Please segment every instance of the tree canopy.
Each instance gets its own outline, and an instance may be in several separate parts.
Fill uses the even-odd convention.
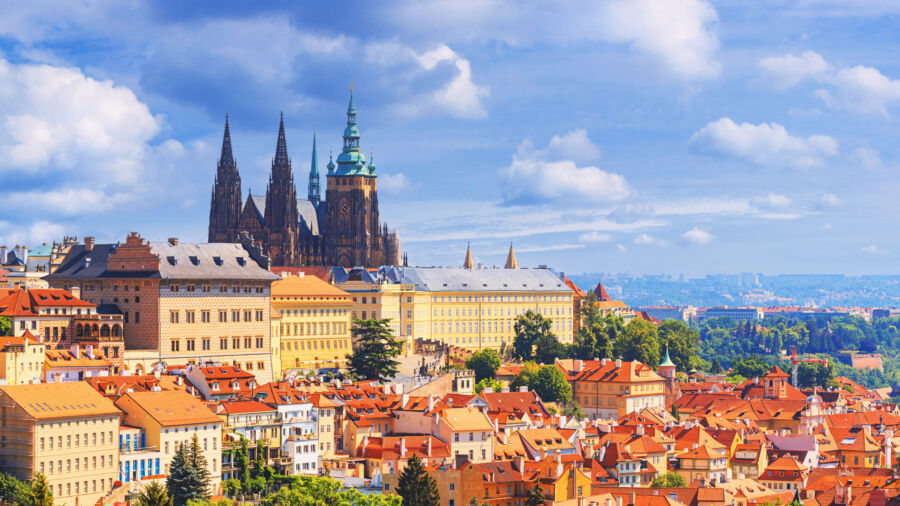
[[[473,354],[466,362],[466,367],[475,371],[476,381],[480,381],[486,378],[494,378],[496,371],[501,365],[501,360],[499,355],[495,349],[487,348]]]
[[[349,371],[356,377],[362,379],[374,379],[387,380],[397,375],[399,362],[396,358],[402,350],[402,343],[398,340],[394,336],[387,319],[375,320],[364,320],[356,319],[352,330],[355,346],[353,353],[347,355]]]
[[[558,357],[562,347],[554,348],[553,341],[559,342],[551,331],[552,321],[529,309],[524,315],[519,315],[516,319],[514,326],[515,335],[512,352],[514,357],[523,361],[538,360],[535,348],[539,345],[544,348],[539,352],[545,359],[555,351]],[[549,359],[552,361],[555,356]]]
[[[651,322],[642,319],[634,318],[626,325],[625,330],[615,343],[614,348],[616,355],[627,361],[639,361],[655,368],[660,362],[660,345],[657,327]]]
[[[402,498],[402,504],[405,506],[440,506],[440,496],[438,492],[436,481],[425,470],[421,460],[418,456],[414,455],[408,460],[406,465],[399,475],[396,490],[397,494]]]
[[[682,488],[687,486],[684,477],[677,473],[669,471],[656,476],[652,481],[650,486],[656,488]]]

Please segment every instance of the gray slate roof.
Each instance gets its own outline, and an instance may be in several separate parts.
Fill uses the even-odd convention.
[[[151,252],[160,257],[160,273],[163,278],[176,279],[230,279],[253,280],[275,280],[279,277],[258,265],[251,257],[242,245],[233,243],[179,243],[176,247],[167,242],[150,242]],[[215,259],[220,259],[221,266]]]
[[[390,281],[417,285],[416,289],[422,291],[552,291],[571,293],[571,289],[566,285],[549,269],[475,269],[453,268],[391,267],[385,267],[385,275]]]
[[[183,243],[173,246],[167,242],[150,242],[151,252],[160,258],[160,271],[107,271],[107,258],[114,252],[117,244],[96,244],[91,252],[85,251],[83,245],[74,245],[57,271],[45,277],[47,279],[136,278],[200,279],[273,280],[279,279],[276,275],[263,268],[251,258],[250,254],[241,244],[231,243]],[[216,256],[221,260],[221,266],[215,261]],[[243,266],[237,259],[243,259]]]
[[[303,199],[297,199],[298,211],[301,223],[301,233],[304,233],[303,229],[304,225],[310,234],[315,236],[319,234],[319,221],[316,208],[311,201]]]

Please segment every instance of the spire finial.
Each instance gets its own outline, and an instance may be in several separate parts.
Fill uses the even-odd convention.
[[[510,246],[506,263],[504,269],[518,269],[517,258],[516,260],[515,254],[513,248],[513,244],[514,243],[510,242]]]
[[[222,148],[219,163],[222,166],[231,167],[235,165],[232,150],[229,121],[229,116],[226,112],[226,118],[223,137]]]
[[[463,268],[468,269],[474,269],[474,264],[471,251],[470,243],[467,243],[467,249],[465,258]]]
[[[320,180],[319,175],[316,142],[316,135],[314,130],[311,162],[311,166],[309,175],[308,194],[308,200],[311,201],[316,208],[320,201]]]
[[[350,93],[352,94],[354,91],[353,87],[354,85],[353,81],[350,81]]]
[[[281,111],[280,118],[280,122],[277,142],[275,158],[273,161],[273,166],[286,167],[290,165],[290,160],[288,156],[283,115],[283,111]]]

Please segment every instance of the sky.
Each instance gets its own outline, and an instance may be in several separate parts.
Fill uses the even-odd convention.
[[[381,218],[398,231],[412,265],[460,265],[469,242],[476,262],[501,266],[512,243],[521,266],[549,265],[559,271],[702,274],[722,272],[894,274],[900,253],[898,116],[900,112],[900,3],[874,0],[727,1],[687,0],[598,0],[587,2],[512,0],[418,0],[414,2],[1,1],[0,27],[0,244],[33,246],[73,235],[117,242],[133,230],[152,240],[206,241],[210,197],[226,112],[230,117],[233,145],[244,192],[264,193],[282,110],[299,194],[305,195],[313,135],[316,131],[322,172],[330,150],[339,151],[351,81],[354,86],[362,150],[377,159]]]

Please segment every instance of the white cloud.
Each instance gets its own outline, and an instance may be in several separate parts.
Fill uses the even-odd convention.
[[[820,198],[817,205],[821,208],[832,208],[839,207],[843,202],[835,194],[831,193],[824,193]]]
[[[147,106],[138,100],[131,90],[108,81],[98,81],[85,76],[79,69],[42,65],[16,64],[0,59],[0,174],[21,171],[36,173],[55,173],[78,170],[79,177],[102,184],[111,183],[133,184],[143,176],[149,141],[161,131],[162,120],[151,114]]]
[[[0,244],[11,246],[17,244],[29,246],[35,246],[44,243],[51,243],[55,240],[59,241],[63,237],[65,230],[62,225],[42,220],[37,220],[28,225],[21,223],[13,224],[7,221],[0,221]]]
[[[421,66],[426,71],[434,69],[436,65],[442,62],[450,62],[457,67],[458,74],[445,87],[434,92],[431,97],[435,104],[455,117],[464,118],[483,118],[488,117],[481,100],[489,94],[489,88],[482,86],[478,86],[473,82],[470,62],[444,44],[437,48],[421,55],[418,59]]]
[[[611,234],[605,233],[601,233],[597,231],[592,231],[579,235],[579,241],[583,243],[598,243],[607,242],[611,240],[612,238]]]
[[[620,243],[616,245],[616,246],[619,251],[624,253],[625,251],[626,253],[627,249],[623,244]]]
[[[444,44],[419,54],[409,47],[395,41],[369,43],[363,47],[366,62],[380,66],[398,75],[401,85],[405,85],[414,80],[436,70],[438,66],[445,63],[454,66],[455,73],[452,79],[438,88],[421,93],[414,93],[395,106],[400,113],[409,116],[416,116],[436,111],[441,111],[458,118],[482,119],[488,116],[482,100],[490,95],[489,87],[476,84],[473,79],[470,61]]]
[[[713,240],[713,235],[707,231],[696,227],[695,227],[682,234],[682,237],[685,241],[696,244],[707,244]]]
[[[871,170],[876,170],[882,168],[883,164],[878,150],[871,148],[862,147],[854,149],[850,157],[859,162],[862,167]]]
[[[782,56],[768,57],[760,60],[759,65],[767,84],[775,88],[786,89],[809,79],[820,79],[824,77],[832,70],[832,66],[819,54],[813,51],[806,51],[798,56],[791,54]]]
[[[888,115],[888,106],[900,101],[900,80],[892,80],[873,67],[861,66],[843,67],[836,70],[817,52],[807,51],[798,56],[789,54],[764,58],[759,63],[762,74],[767,83],[779,89],[785,89],[810,80],[824,86],[813,93],[829,107],[836,109],[845,109],[865,114]]]
[[[751,203],[758,208],[767,209],[783,209],[788,207],[792,204],[792,200],[785,195],[772,193],[771,192],[766,195],[751,199]]]
[[[645,233],[637,235],[634,239],[634,244],[639,245],[662,246],[668,244],[664,240],[657,238]]]
[[[627,43],[657,59],[673,73],[686,80],[706,79],[718,77],[722,66],[714,59],[718,46],[718,40],[713,26],[717,20],[717,13],[711,4],[703,0],[617,0],[609,3],[604,17],[599,21],[604,30],[604,37],[611,41]]]
[[[601,157],[601,151],[599,147],[590,140],[585,129],[581,128],[570,131],[563,135],[554,135],[551,139],[545,151],[546,158],[557,159],[564,159],[573,160],[577,162],[592,162]]]
[[[556,146],[552,145],[545,149],[536,149],[528,139],[520,144],[510,166],[499,170],[506,189],[504,200],[509,203],[568,202],[579,202],[600,203],[621,201],[630,194],[630,188],[624,176],[602,170],[595,166],[578,166],[574,160],[558,158],[563,154],[561,147],[577,143],[591,144],[585,133],[582,140],[572,141],[583,137],[577,130],[557,138]]]
[[[724,117],[716,121],[709,123],[691,137],[689,144],[700,151],[749,161],[761,166],[787,166],[800,168],[817,167],[822,166],[826,157],[838,154],[838,144],[832,137],[821,135],[814,135],[805,139],[789,134],[783,125],[776,123],[764,123],[757,125],[745,122],[738,124],[729,118]]]
[[[383,190],[388,193],[393,193],[408,189],[413,185],[411,181],[404,173],[400,172],[395,174],[380,174],[378,177],[378,182],[379,190]]]
[[[21,208],[35,210],[43,210],[50,209],[60,214],[69,215],[79,215],[106,212],[120,205],[134,200],[136,195],[124,192],[116,192],[110,195],[101,190],[82,188],[66,188],[57,190],[20,192],[10,193],[5,199],[10,203]]]
[[[860,248],[863,250],[861,251],[872,254],[882,255],[887,253],[887,251],[881,248],[874,244],[873,244]]]

